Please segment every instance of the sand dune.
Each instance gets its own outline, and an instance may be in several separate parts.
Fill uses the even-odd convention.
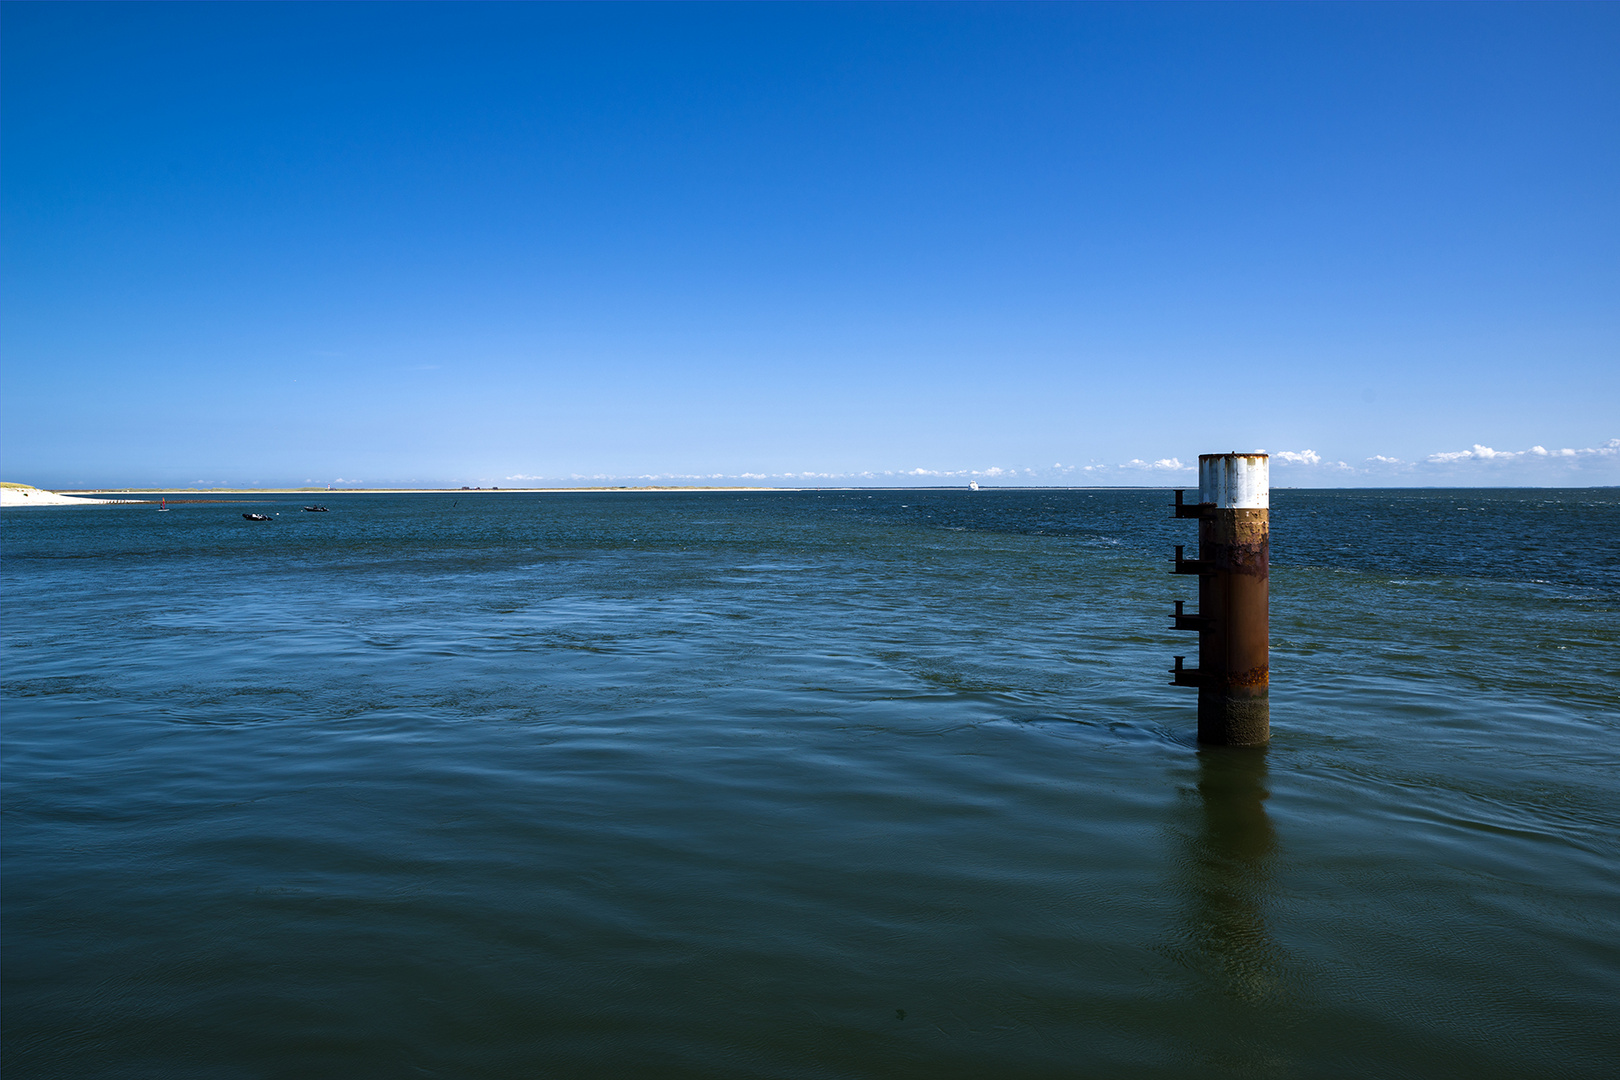
[[[12,483],[0,483],[0,507],[27,506],[105,505],[104,500],[61,495],[28,485]]]

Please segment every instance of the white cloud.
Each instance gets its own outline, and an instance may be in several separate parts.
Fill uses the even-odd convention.
[[[1442,464],[1470,460],[1485,460],[1510,459],[1520,455],[1510,451],[1499,451],[1481,444],[1474,444],[1470,450],[1438,452],[1430,455],[1427,460],[1432,463]]]
[[[1566,448],[1553,452],[1538,444],[1522,451],[1499,450],[1480,444],[1475,444],[1468,450],[1438,452],[1429,456],[1426,461],[1437,464],[1449,464],[1466,461],[1509,461],[1526,457],[1563,458],[1605,457],[1620,454],[1620,439],[1609,439],[1598,446],[1577,449]]]
[[[513,483],[609,485],[688,484],[812,486],[963,485],[973,479],[1042,485],[1074,482],[1124,484],[1150,482],[1149,476],[1179,483],[1197,470],[1177,456],[1068,465],[1055,462],[1049,466],[932,468],[922,465],[904,468],[830,471],[806,470],[769,473],[757,470],[700,474],[574,474],[568,477],[515,474],[506,478]],[[1275,452],[1271,456],[1287,470],[1328,470],[1334,474],[1334,483],[1443,482],[1448,478],[1463,482],[1518,482],[1560,482],[1580,475],[1600,480],[1620,466],[1620,439],[1612,439],[1584,448],[1551,449],[1538,444],[1522,450],[1501,450],[1478,443],[1465,450],[1439,451],[1410,460],[1380,453],[1365,457],[1359,465],[1329,459],[1314,449]],[[1467,481],[1465,475],[1476,470],[1483,480]],[[336,483],[357,484],[351,480],[340,480]]]

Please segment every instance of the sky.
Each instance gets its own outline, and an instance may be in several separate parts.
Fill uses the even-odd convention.
[[[1268,451],[1275,486],[1620,484],[1620,4],[492,4],[6,4],[0,5],[0,474],[40,486],[735,484],[800,485],[1191,485],[1199,453]]]

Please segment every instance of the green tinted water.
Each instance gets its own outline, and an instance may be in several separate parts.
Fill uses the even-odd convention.
[[[1167,574],[1170,544],[1193,541],[1160,492],[955,492],[334,497],[332,514],[299,514],[296,505],[30,509],[3,517],[4,1065],[9,1077],[1613,1076],[1620,1068],[1612,1021],[1620,993],[1620,551],[1620,500],[1614,492],[1278,492],[1273,502],[1273,746],[1262,752],[1199,752],[1189,692],[1166,686],[1170,654],[1194,650],[1164,616],[1189,586]],[[267,526],[241,521],[241,508],[280,514]]]

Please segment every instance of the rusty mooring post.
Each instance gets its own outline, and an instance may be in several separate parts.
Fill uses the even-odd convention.
[[[1175,657],[1172,685],[1198,687],[1198,741],[1226,745],[1261,745],[1269,741],[1269,460],[1267,454],[1233,454],[1200,455],[1199,464],[1200,499],[1197,505],[1184,504],[1182,490],[1175,491],[1175,517],[1199,520],[1199,552],[1196,561],[1183,558],[1183,546],[1177,546],[1173,573],[1199,576],[1199,612],[1184,613],[1182,600],[1175,603],[1173,629],[1199,632],[1198,668],[1184,668],[1184,656]]]

